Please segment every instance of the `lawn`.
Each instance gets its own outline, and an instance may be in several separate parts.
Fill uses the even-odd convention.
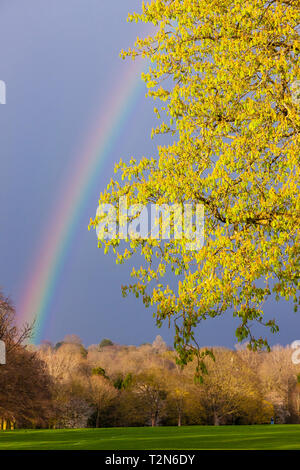
[[[149,428],[113,428],[91,429],[59,430],[26,430],[0,431],[0,450],[54,450],[58,449],[77,450],[127,450],[188,449],[278,449],[284,450],[289,449],[300,449],[300,425],[262,425],[258,426],[221,426],[217,427],[209,426],[165,427]]]

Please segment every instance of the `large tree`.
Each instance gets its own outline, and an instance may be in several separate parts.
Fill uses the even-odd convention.
[[[205,318],[220,316],[230,309],[241,320],[236,332],[239,341],[247,339],[254,348],[267,346],[266,338],[254,338],[249,323],[258,322],[277,331],[275,320],[264,322],[264,304],[270,296],[294,300],[296,309],[299,284],[299,237],[298,226],[300,218],[299,179],[299,103],[293,87],[299,77],[299,35],[300,13],[298,0],[153,0],[143,5],[143,13],[130,15],[129,20],[154,23],[153,34],[136,41],[135,48],[122,53],[123,57],[144,56],[153,63],[142,76],[149,90],[148,95],[160,103],[154,110],[161,121],[152,134],[167,134],[165,146],[159,146],[157,158],[132,159],[128,165],[121,161],[115,168],[121,171],[122,179],[112,180],[100,198],[100,203],[117,204],[120,196],[127,196],[127,204],[203,204],[205,209],[205,244],[199,251],[188,251],[188,239],[128,239],[125,248],[118,234],[115,240],[99,240],[100,245],[104,243],[106,252],[111,248],[116,252],[117,262],[122,262],[138,251],[144,260],[143,267],[133,270],[134,283],[123,288],[124,294],[131,292],[142,296],[145,304],[154,306],[158,326],[165,320],[174,321],[176,330],[175,345],[184,364],[198,351],[194,336],[195,327]],[[165,276],[171,270],[175,275],[171,286]],[[100,220],[98,215],[90,224],[95,228]]]
[[[0,339],[5,342],[6,350],[6,363],[0,366],[0,429],[7,426],[7,422],[14,426],[44,426],[52,414],[51,394],[52,388],[52,383],[43,361],[41,361],[37,355],[22,344],[25,340],[29,338],[31,333],[31,327],[27,325],[20,331],[16,326],[16,313],[14,307],[9,299],[5,298],[0,291]]]

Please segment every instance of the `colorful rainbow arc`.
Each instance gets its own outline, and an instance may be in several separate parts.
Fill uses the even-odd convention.
[[[52,213],[46,234],[37,253],[29,278],[17,307],[19,315],[17,323],[31,323],[35,320],[33,336],[32,340],[37,343],[41,340],[44,325],[51,300],[54,296],[59,277],[76,224],[90,192],[90,189],[99,176],[101,169],[125,123],[126,119],[131,111],[142,87],[140,76],[145,67],[144,61],[137,61],[132,63],[127,76],[123,77],[117,89],[113,89],[106,103],[102,108],[93,130],[86,141],[83,151],[78,154],[63,191],[59,203]]]

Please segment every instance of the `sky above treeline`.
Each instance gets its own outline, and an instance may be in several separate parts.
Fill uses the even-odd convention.
[[[16,305],[18,318],[23,318],[22,307],[27,284],[37,266],[44,238],[55,229],[55,215],[63,203],[64,192],[73,176],[72,170],[89,144],[94,129],[100,134],[102,125],[109,113],[110,104],[117,100],[122,84],[133,66],[130,60],[121,61],[119,51],[133,46],[135,37],[149,33],[149,26],[126,22],[127,12],[141,10],[141,0],[50,0],[3,0],[0,4],[0,79],[6,82],[7,103],[0,106],[1,141],[0,174],[0,286]],[[160,141],[150,139],[151,129],[157,122],[152,109],[154,104],[145,97],[146,87],[137,85],[132,98],[128,99],[126,117],[119,123],[107,151],[101,156],[102,162],[87,186],[74,223],[60,263],[60,269],[53,283],[44,307],[44,317],[39,339],[56,342],[68,334],[78,334],[86,345],[96,343],[105,337],[122,344],[139,344],[152,341],[158,333],[172,346],[173,330],[165,326],[159,330],[155,325],[151,309],[147,309],[134,297],[122,298],[120,285],[128,283],[132,264],[116,265],[113,256],[104,254],[97,246],[96,234],[87,230],[89,219],[95,215],[99,195],[112,177],[114,164],[122,157],[126,162],[132,157],[157,156],[156,146]],[[271,343],[289,344],[300,336],[299,316],[293,313],[292,304],[270,301],[266,307],[267,318],[278,318],[280,334],[271,339]],[[198,337],[200,344],[233,347],[236,342],[234,332],[237,322],[229,311],[225,317],[208,321],[199,328]]]

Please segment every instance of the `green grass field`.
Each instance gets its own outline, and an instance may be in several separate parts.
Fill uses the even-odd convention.
[[[221,426],[217,427],[209,426],[166,427],[148,428],[114,428],[92,429],[60,430],[28,430],[0,431],[0,450],[54,450],[58,449],[75,450],[128,450],[187,449],[276,449],[300,449],[300,425],[264,425],[260,426]]]

